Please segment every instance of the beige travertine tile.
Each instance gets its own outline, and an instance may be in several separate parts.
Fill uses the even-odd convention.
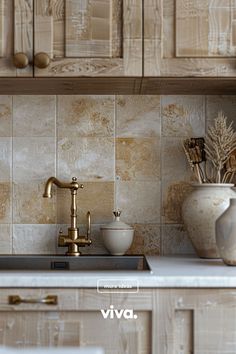
[[[103,225],[92,224],[91,227],[91,237],[92,243],[90,246],[82,247],[80,248],[80,252],[83,254],[92,254],[96,255],[101,254],[101,255],[108,254],[108,252],[103,244],[100,228]],[[59,231],[62,230],[64,235],[67,235],[68,231],[68,226],[70,225],[57,225],[58,233],[59,235]],[[68,251],[66,247],[57,247],[57,254],[64,254]],[[81,224],[79,225],[80,235],[86,235],[86,225],[81,225]]]
[[[79,180],[88,181],[96,181],[98,180],[113,181],[115,177],[114,157],[115,151],[114,142],[114,138],[64,138],[58,141],[58,175],[60,178],[67,179],[76,176]]]
[[[191,243],[183,226],[184,225],[163,225],[162,228],[162,253],[163,255],[184,254],[195,254],[195,252]]]
[[[13,97],[13,136],[18,137],[54,137],[56,132],[56,96],[44,95],[26,95],[22,96],[18,95]]]
[[[0,139],[0,181],[7,181],[11,179],[12,173],[12,138],[2,137]]]
[[[115,96],[84,96],[68,95],[66,96],[58,96],[58,136],[61,137],[90,137],[95,137],[97,136],[104,137],[114,136],[115,101]]]
[[[11,187],[11,183],[9,182],[0,182],[0,224],[7,224],[12,222],[12,206]]]
[[[34,181],[25,183],[23,182],[18,183],[14,183],[13,190],[13,222],[17,224],[52,224],[56,222],[56,199],[55,192],[52,198],[43,198],[44,188],[46,179],[45,182]]]
[[[194,176],[188,163],[182,145],[184,139],[178,138],[166,138],[166,137],[162,139],[162,146],[161,150],[162,150],[161,154],[162,162],[162,181],[171,180],[188,180],[186,181],[194,180]]]
[[[200,137],[205,135],[205,96],[167,96],[161,96],[161,106],[162,128],[162,132],[163,136],[180,137]]]
[[[183,202],[192,190],[191,184],[185,181],[179,180],[174,181],[166,181],[162,183],[162,217],[163,215],[162,222],[165,223],[183,223],[182,216],[182,206]]]
[[[14,138],[13,143],[13,177],[14,181],[20,181],[45,180],[49,177],[55,175],[55,161],[56,157],[55,148],[55,138],[44,138]]]
[[[140,231],[138,232],[142,232],[144,235],[144,254],[149,255],[160,255],[161,253],[161,226],[158,224],[149,224],[145,225],[138,225]]]
[[[160,146],[158,138],[116,138],[116,175],[122,180],[135,180],[139,181],[144,180],[155,180],[160,179]]]
[[[190,184],[196,181],[195,177],[192,172],[189,166],[182,147],[182,143],[183,139],[179,138],[163,138],[162,141],[162,217],[163,215],[162,221],[165,223],[182,223],[182,219],[181,212],[182,204],[184,200],[191,190]]]
[[[0,95],[0,137],[11,137],[12,135],[12,96],[2,95]]]
[[[77,197],[78,217],[78,223],[86,223],[86,217],[87,211],[91,211],[91,222],[97,224],[106,223],[112,221],[113,217],[114,201],[114,182],[84,182],[84,189],[79,189]],[[70,224],[70,214],[71,196],[69,190],[57,189],[57,222],[60,224]]]
[[[137,254],[156,255],[160,255],[161,249],[161,233],[160,228],[162,227],[158,224],[135,224],[133,225],[134,229],[134,239],[132,244],[130,248],[127,252],[127,254]]]
[[[14,224],[13,227],[13,254],[55,254],[57,245],[57,225],[48,225]]]
[[[10,224],[0,224],[0,254],[11,254],[12,252],[12,225]]]
[[[116,208],[122,209],[122,220],[129,223],[160,223],[160,209],[161,189],[160,182],[156,181],[145,181],[141,182],[137,181],[121,181],[116,183]]]
[[[138,225],[136,224],[131,226],[135,227],[134,228],[134,236],[133,241],[131,247],[127,250],[126,254],[143,254],[144,252],[144,239],[145,235],[141,232],[138,231],[140,231]]]
[[[147,137],[160,136],[161,125],[160,120],[160,96],[154,95],[147,96],[143,95],[132,96],[126,95],[128,96],[117,96],[116,102],[117,120],[117,128],[116,137]]]
[[[236,119],[235,115],[236,109],[236,96],[233,96],[230,95],[226,96],[207,96],[206,99],[206,108],[207,126],[208,126],[213,123],[214,119],[218,116],[218,112],[222,111],[228,118],[228,123],[233,122],[234,129],[236,130]]]

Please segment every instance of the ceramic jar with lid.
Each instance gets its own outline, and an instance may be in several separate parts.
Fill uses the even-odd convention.
[[[116,209],[113,213],[115,217],[114,221],[109,224],[105,225],[101,228],[103,242],[108,251],[113,255],[124,255],[125,253],[130,247],[132,243],[133,239],[134,231],[133,227],[130,226],[120,220],[121,211]]]

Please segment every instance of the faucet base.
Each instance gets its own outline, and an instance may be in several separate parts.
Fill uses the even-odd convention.
[[[66,256],[70,256],[77,257],[81,255],[81,252],[66,252]]]

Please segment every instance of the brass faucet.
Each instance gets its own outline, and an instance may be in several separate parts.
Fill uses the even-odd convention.
[[[79,184],[76,177],[72,177],[72,182],[68,183],[62,182],[58,180],[58,179],[54,177],[50,177],[47,181],[45,186],[45,190],[43,196],[45,198],[52,198],[52,185],[55,184],[58,188],[70,189],[72,198],[71,203],[71,227],[68,228],[68,235],[63,235],[61,230],[59,234],[58,246],[63,247],[68,246],[68,250],[65,255],[72,256],[78,256],[82,253],[79,251],[79,247],[83,247],[91,244],[92,242],[90,238],[91,232],[91,216],[89,211],[87,214],[87,233],[86,237],[79,235],[79,229],[77,226],[77,209],[76,200],[77,190],[84,187],[83,184]]]

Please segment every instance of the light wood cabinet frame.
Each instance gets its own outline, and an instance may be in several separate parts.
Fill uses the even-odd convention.
[[[187,0],[144,0],[144,76],[197,77],[228,77],[236,75],[236,43],[235,39],[236,17],[236,2],[227,0],[197,0],[193,1]]]
[[[35,0],[35,30],[34,34],[35,50],[35,55],[39,52],[46,52],[52,59],[51,64],[45,69],[41,69],[35,68],[35,77],[71,77],[76,76],[103,77],[142,76],[142,64],[143,60],[142,53],[143,40],[142,35],[142,0],[109,0],[89,1],[59,0],[52,2],[48,0]]]

